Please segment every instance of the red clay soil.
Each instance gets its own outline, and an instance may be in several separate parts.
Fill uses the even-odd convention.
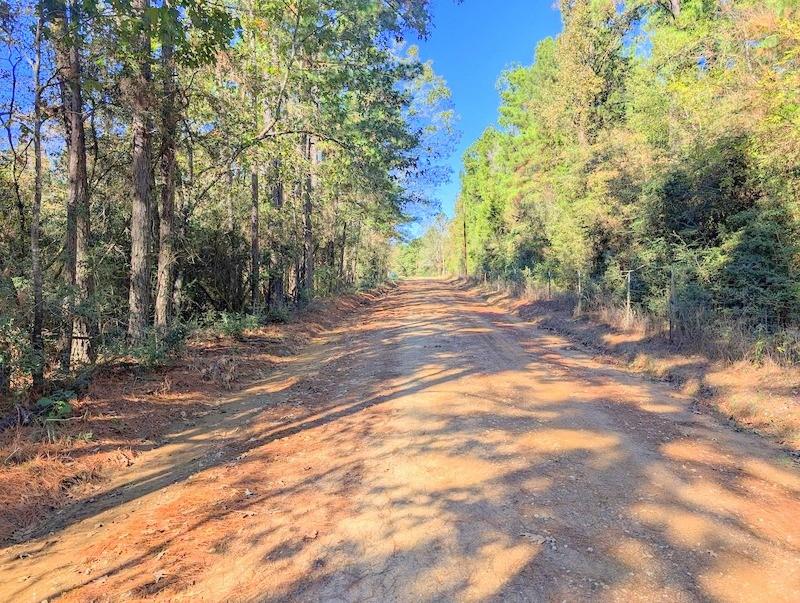
[[[166,444],[145,452],[80,504],[69,505],[0,556],[0,600],[17,601],[478,601],[797,601],[800,579],[800,469],[781,449],[751,433],[737,432],[665,384],[652,382],[579,350],[561,335],[541,330],[451,284],[436,280],[405,282],[346,326],[337,328],[258,381],[235,393],[217,390],[210,414],[163,437]]]
[[[377,291],[318,302],[297,315],[291,323],[265,327],[249,332],[240,340],[228,337],[198,337],[189,342],[185,352],[163,369],[147,371],[131,362],[104,367],[96,376],[87,395],[75,404],[75,417],[59,427],[52,442],[41,427],[26,427],[0,432],[0,544],[25,538],[41,519],[64,505],[89,499],[100,487],[100,482],[119,469],[133,465],[140,454],[161,444],[165,434],[187,427],[214,413],[220,397],[243,389],[253,382],[261,380],[286,363],[308,342],[363,311],[382,292]]]

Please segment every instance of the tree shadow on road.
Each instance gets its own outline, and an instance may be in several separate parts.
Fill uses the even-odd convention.
[[[90,599],[103,593],[130,593],[137,597],[201,596],[214,600],[530,600],[623,599],[638,595],[671,600],[788,598],[798,590],[800,478],[795,470],[776,461],[776,450],[748,435],[733,432],[691,409],[662,385],[650,383],[570,349],[560,337],[536,331],[438,282],[421,282],[382,302],[372,319],[347,338],[320,349],[309,375],[282,388],[270,383],[271,393],[232,397],[209,442],[207,425],[175,435],[176,454],[150,472],[110,489],[87,508],[70,510],[58,530],[80,521],[82,548],[69,555],[57,533],[30,542],[23,557],[3,562],[0,573],[28,573],[31,577],[7,592],[18,597],[33,590],[43,599],[69,594]],[[112,526],[91,527],[116,509],[130,510]],[[63,579],[64,587],[52,588],[52,577],[74,573],[73,559],[88,573]],[[259,415],[266,405],[281,411]]]

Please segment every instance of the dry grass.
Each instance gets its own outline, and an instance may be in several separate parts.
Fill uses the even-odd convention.
[[[488,299],[540,327],[558,332],[581,344],[603,353],[608,360],[657,380],[670,382],[685,393],[742,429],[749,429],[768,437],[794,453],[800,453],[800,369],[788,361],[795,338],[800,342],[800,337],[787,332],[783,346],[765,346],[756,354],[752,336],[740,325],[733,325],[725,336],[673,345],[666,340],[666,324],[635,310],[628,316],[624,308],[607,304],[598,304],[576,316],[575,295],[560,293],[549,295],[546,291],[501,283],[472,283],[470,285]]]

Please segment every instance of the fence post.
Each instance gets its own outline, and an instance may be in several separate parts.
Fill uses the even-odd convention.
[[[576,315],[580,315],[582,312],[582,275],[580,270],[578,270],[577,275],[578,276],[577,289],[578,296],[576,310]]]
[[[552,270],[548,269],[548,301],[552,299],[551,288],[552,280],[551,275],[551,271]]]

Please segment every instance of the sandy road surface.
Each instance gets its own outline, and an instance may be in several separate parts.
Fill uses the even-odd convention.
[[[553,334],[540,332],[448,284],[434,281],[406,282],[343,330],[310,347],[295,366],[237,397],[221,399],[217,417],[171,436],[167,445],[144,456],[89,503],[61,514],[37,536],[3,551],[0,558],[0,601],[78,600],[277,601],[501,601],[648,600],[800,601],[800,473],[787,458],[754,436],[736,432],[693,410],[689,402],[668,389],[598,362]]]

